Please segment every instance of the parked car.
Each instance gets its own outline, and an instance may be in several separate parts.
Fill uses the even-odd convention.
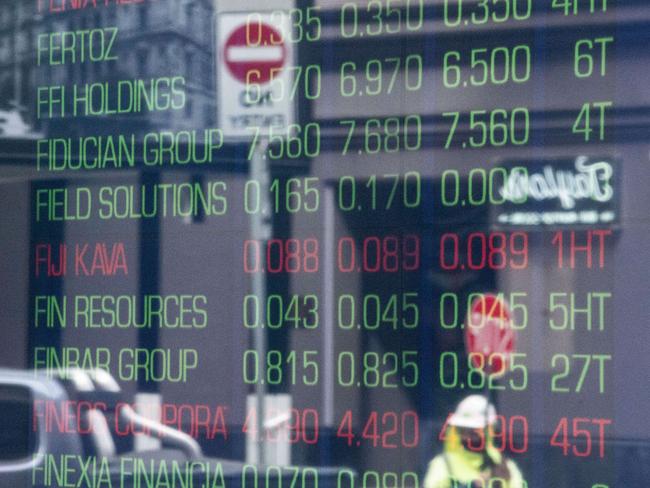
[[[139,488],[159,486],[185,488],[245,487],[268,488],[286,487],[303,488],[335,486],[338,469],[292,466],[287,467],[251,465],[236,461],[205,457],[196,441],[187,434],[140,415],[132,408],[114,379],[103,370],[68,370],[62,375],[53,376],[47,372],[20,371],[0,369],[0,487],[55,487],[100,488],[106,487]],[[162,449],[137,452],[133,450],[135,433],[145,433],[162,441]],[[116,432],[129,433],[117,437]]]

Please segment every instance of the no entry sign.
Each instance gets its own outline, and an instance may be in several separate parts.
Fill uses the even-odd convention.
[[[265,136],[272,131],[273,135],[285,134],[295,118],[294,101],[291,96],[294,72],[294,46],[289,42],[292,25],[289,14],[278,15],[278,11],[272,13],[221,13],[218,18],[218,102],[219,125],[227,137],[251,139],[254,135]]]
[[[251,83],[266,84],[280,73],[286,62],[286,49],[280,33],[270,25],[251,21],[235,29],[227,40],[224,49],[224,58],[226,65],[232,76],[242,83]]]
[[[479,367],[489,374],[504,374],[509,367],[510,355],[514,350],[516,337],[512,325],[512,317],[508,306],[504,299],[493,294],[482,294],[474,299],[470,305],[465,327],[465,337],[468,353],[472,354],[472,361],[475,367]]]

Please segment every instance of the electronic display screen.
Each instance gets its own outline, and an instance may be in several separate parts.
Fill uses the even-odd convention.
[[[103,488],[635,488],[650,484],[649,357],[650,185],[650,3],[634,0],[4,0],[0,5],[0,351],[0,486]]]

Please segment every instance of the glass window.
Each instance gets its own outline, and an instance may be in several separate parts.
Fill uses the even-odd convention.
[[[41,17],[5,28],[0,40],[0,160],[0,367],[61,375],[74,371],[93,386],[69,392],[70,411],[79,407],[84,424],[51,423],[52,433],[82,447],[76,459],[105,458],[121,467],[125,486],[150,486],[160,472],[130,478],[162,460],[195,459],[223,462],[225,486],[324,488],[610,488],[647,486],[650,475],[648,312],[650,173],[650,6],[645,1],[585,0],[143,0],[123,2],[5,0],[2,7],[14,19],[21,5],[41,6]],[[174,486],[215,486],[210,470],[169,464]],[[133,469],[112,454],[132,453]],[[61,415],[61,405],[49,405],[48,414]]]

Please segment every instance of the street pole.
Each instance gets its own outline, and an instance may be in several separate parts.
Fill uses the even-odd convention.
[[[266,458],[264,437],[265,431],[264,425],[265,413],[266,386],[264,381],[266,377],[266,359],[267,349],[266,330],[260,326],[253,329],[252,343],[259,359],[258,368],[259,373],[255,388],[255,393],[257,401],[257,428],[258,464],[265,464]],[[250,217],[250,233],[253,240],[260,243],[260,248],[264,250],[266,241],[272,236],[272,224],[268,215],[270,207],[270,197],[268,192],[261,191],[260,200],[260,211],[252,213]],[[266,157],[268,141],[265,137],[260,139],[253,151],[249,169],[249,176],[251,180],[259,182],[261,188],[269,188],[270,174],[269,167]],[[262,304],[266,303],[266,297],[267,291],[265,274],[258,272],[252,274],[252,292]],[[260,324],[266,324],[266,307],[262,305],[260,312]],[[261,253],[262,269],[266,268],[265,253]],[[248,252],[254,252],[252,245]]]

